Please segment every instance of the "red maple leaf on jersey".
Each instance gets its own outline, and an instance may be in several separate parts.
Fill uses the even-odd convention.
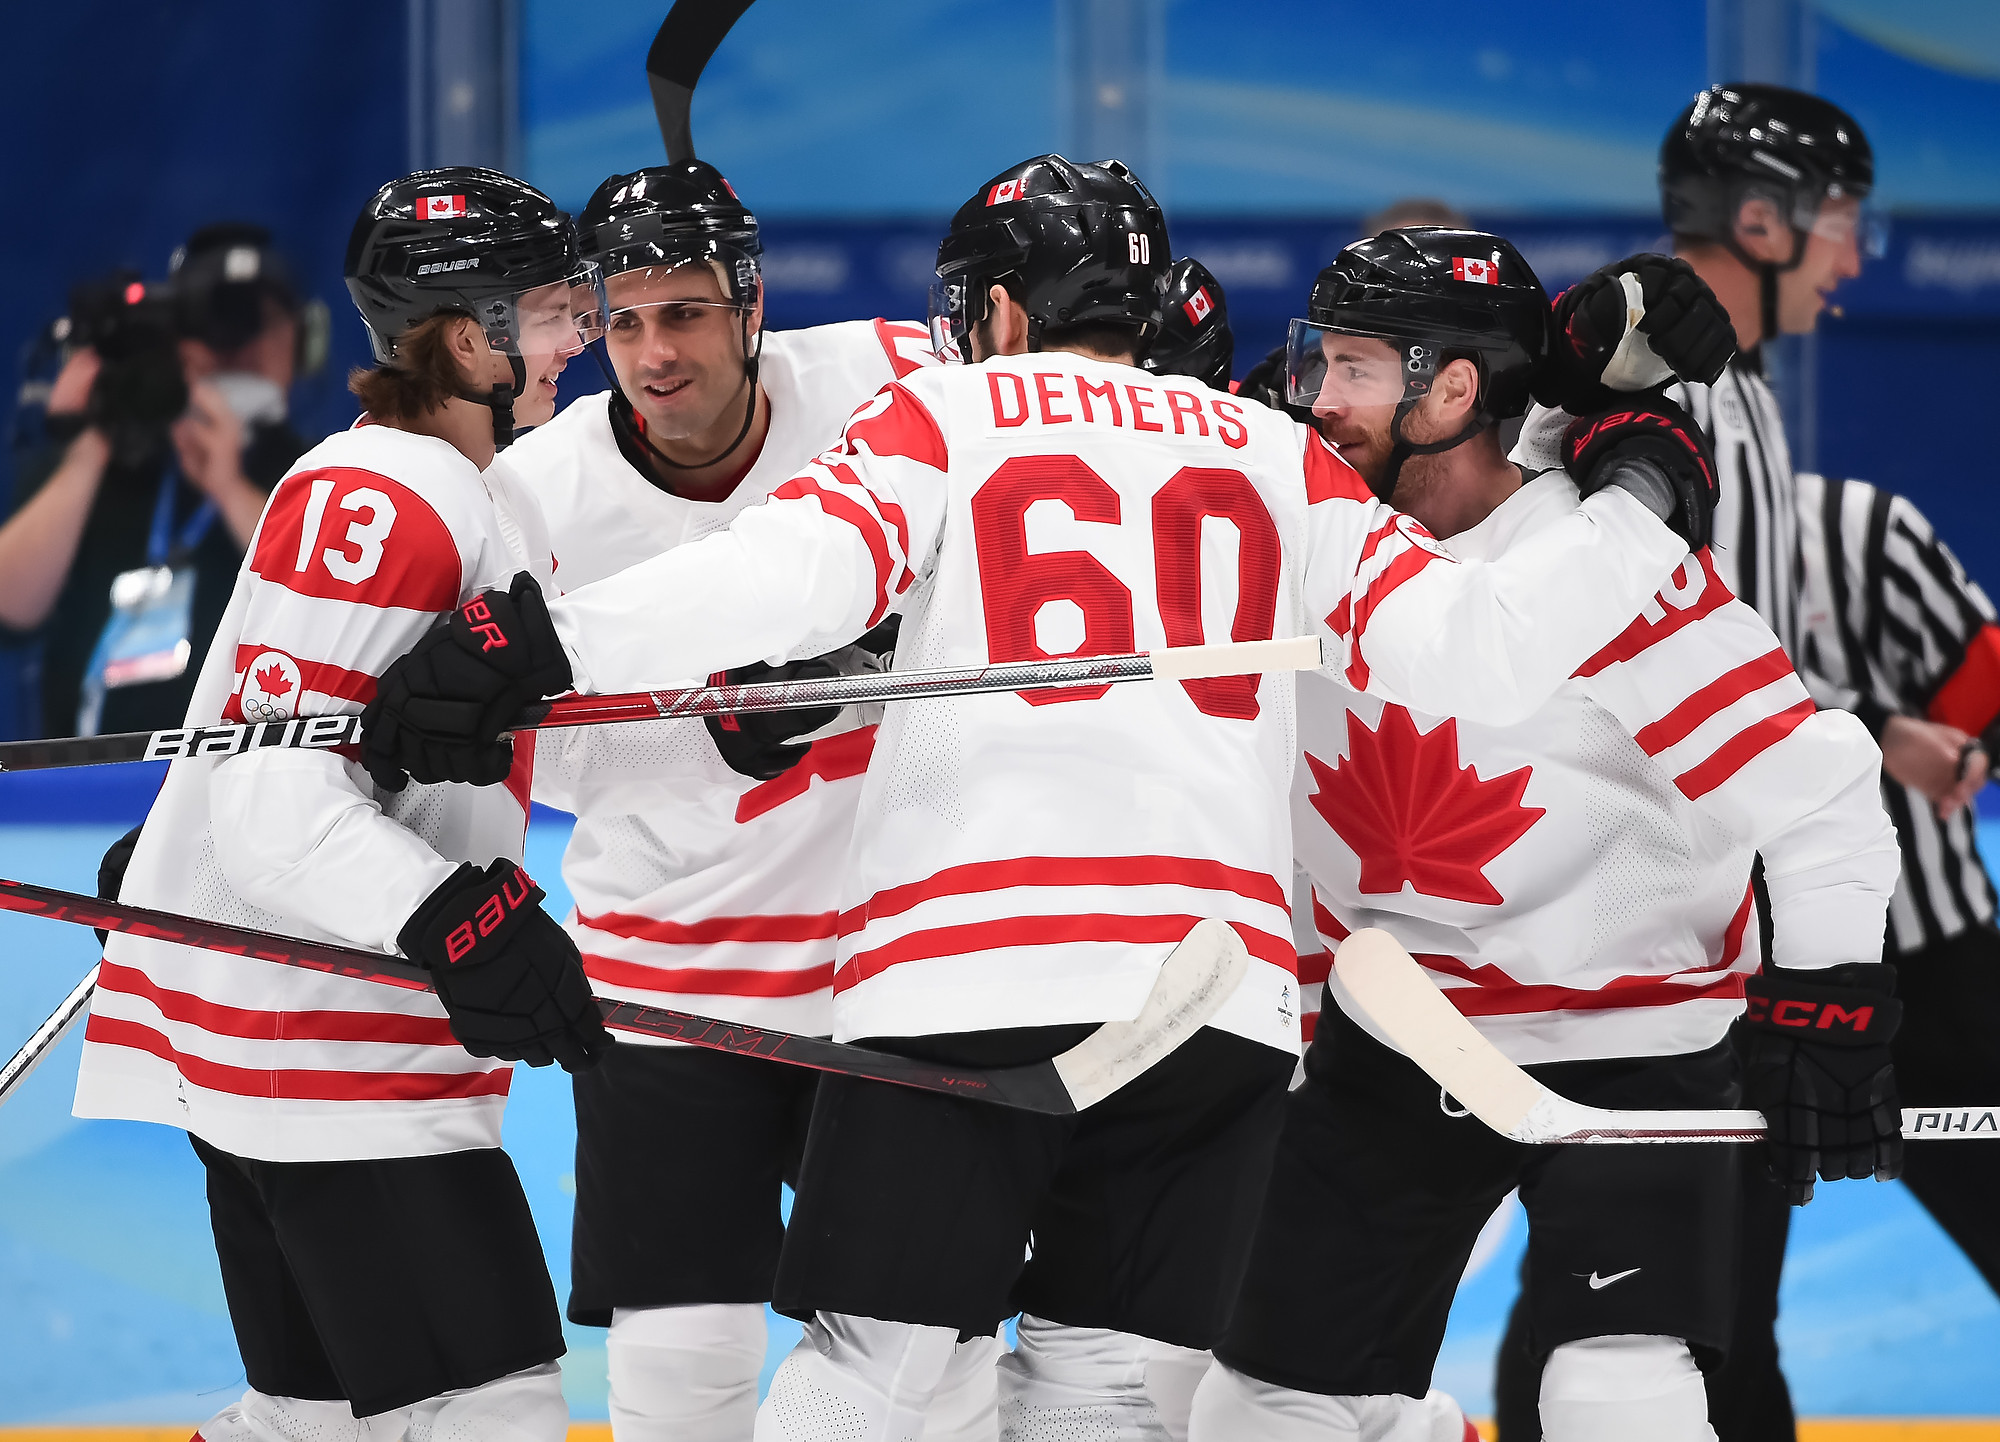
[[[1407,710],[1386,704],[1375,732],[1349,712],[1349,756],[1330,767],[1308,753],[1306,759],[1317,788],[1310,802],[1360,860],[1359,890],[1364,893],[1396,893],[1407,883],[1422,895],[1494,906],[1504,900],[1482,870],[1530,829],[1546,809],[1520,805],[1532,767],[1482,781],[1470,765],[1459,766],[1455,720],[1447,719],[1428,733],[1419,733]]]
[[[281,698],[293,688],[293,684],[280,665],[274,663],[269,666],[255,672],[253,679],[260,690],[266,695],[276,698]]]

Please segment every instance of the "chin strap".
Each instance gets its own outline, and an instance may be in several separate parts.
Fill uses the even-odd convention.
[[[1402,429],[1403,420],[1421,397],[1400,402],[1391,426],[1392,449],[1379,482],[1370,481],[1370,487],[1383,502],[1393,504],[1393,496],[1402,466],[1412,456],[1438,454],[1456,448],[1488,428],[1490,422],[1477,414],[1457,435],[1443,441],[1424,443],[1411,442],[1404,437]]]
[[[758,393],[758,382],[763,332],[759,331],[753,348],[748,329],[750,312],[747,307],[741,311],[744,355],[744,373],[748,394],[743,422],[734,440],[715,456],[692,464],[676,462],[647,438],[647,447],[660,463],[673,470],[692,471],[705,469],[726,460],[743,444],[753,427]],[[647,435],[642,420],[634,411],[632,417],[635,428],[641,436]],[[617,398],[630,406],[620,389]]]
[[[1790,259],[1782,264],[1756,259],[1747,253],[1738,242],[1733,232],[1722,240],[1724,245],[1740,262],[1757,274],[1759,281],[1760,315],[1760,345],[1779,340],[1779,276],[1798,269],[1805,257],[1809,235],[1795,226],[1790,227],[1794,242]]]

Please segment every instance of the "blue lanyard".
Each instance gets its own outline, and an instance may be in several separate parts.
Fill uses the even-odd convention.
[[[163,474],[153,517],[147,552],[147,566],[156,568],[168,564],[169,557],[183,558],[202,542],[217,515],[217,508],[212,498],[207,497],[176,535],[172,533],[173,508],[180,479],[178,466],[169,465]]]

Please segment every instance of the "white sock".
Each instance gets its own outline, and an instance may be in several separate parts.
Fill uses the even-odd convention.
[[[756,1413],[754,1442],[921,1442],[925,1432],[925,1414],[955,1355],[956,1330],[821,1312],[807,1325],[801,1341],[778,1366],[769,1394]]]
[[[457,1389],[419,1403],[409,1409],[404,1442],[566,1442],[570,1413],[562,1391],[559,1364],[550,1362],[507,1375],[476,1387]]]
[[[1716,1442],[1707,1417],[1705,1388],[1698,1368],[1683,1339],[1662,1336],[1624,1335],[1586,1339],[1556,1347],[1544,1369],[1539,1398],[1544,1442],[1598,1442],[1609,1437],[1624,1442]]]
[[[1304,1392],[1256,1380],[1217,1362],[1208,1370],[1195,1394],[1191,1420],[1190,1442],[1345,1442],[1465,1442],[1476,1435],[1454,1399],[1434,1389],[1421,1399],[1401,1395],[1341,1396]]]
[[[609,1409],[614,1442],[748,1442],[752,1435],[757,1404],[757,1387],[768,1335],[763,1305],[738,1302],[614,1310],[606,1345],[610,1386]]]
[[[1023,1314],[1019,1322],[1015,1350],[999,1362],[1001,1442],[1187,1442],[1189,1409],[1197,1384],[1209,1365],[1208,1353],[1107,1329],[1072,1327]]]

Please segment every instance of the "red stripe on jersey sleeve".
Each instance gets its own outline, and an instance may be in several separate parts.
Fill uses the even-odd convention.
[[[821,486],[808,476],[799,476],[787,482],[772,493],[772,500],[777,501],[810,497],[817,500],[827,515],[847,522],[859,532],[871,555],[876,575],[875,601],[868,620],[870,628],[879,623],[889,608],[891,575],[895,569],[889,553],[887,537],[878,522],[865,508],[839,492]]]
[[[594,916],[577,915],[577,923],[591,930],[625,938],[672,945],[709,945],[725,942],[754,942],[796,943],[830,939],[836,934],[837,913],[830,912],[806,914],[772,914],[741,916],[719,916],[686,923],[627,913],[607,913]]]
[[[1588,1011],[1667,1006],[1689,1001],[1741,999],[1745,994],[1745,975],[1729,972],[1711,982],[1697,985],[1656,978],[1619,978],[1598,990],[1582,990],[1542,984],[1495,986],[1478,985],[1443,989],[1443,994],[1463,1016],[1481,1016],[1527,1014],[1557,1011]],[[1433,965],[1432,957],[1419,958],[1428,966]]]
[[[1362,654],[1361,643],[1368,623],[1377,607],[1398,588],[1429,565],[1447,559],[1413,543],[1411,548],[1391,561],[1368,587],[1353,609],[1353,632],[1347,676],[1350,685],[1357,690],[1365,690],[1371,670]]]
[[[457,1046],[445,1018],[386,1013],[325,1010],[274,1012],[221,1005],[193,994],[161,987],[142,971],[106,960],[100,964],[99,990],[134,996],[152,1003],[167,1020],[195,1026],[211,1034],[249,1039],[394,1043],[402,1045]]]
[[[1330,500],[1347,500],[1371,504],[1376,497],[1352,466],[1339,456],[1316,432],[1307,439],[1302,462],[1309,505]]]
[[[428,502],[411,489],[384,475],[356,468],[329,467],[288,476],[270,500],[249,567],[260,578],[302,595],[369,606],[428,612],[446,612],[458,604],[462,580],[460,552],[449,529]],[[307,522],[313,524],[313,535],[301,537]]]
[[[583,953],[583,963],[587,976],[608,985],[684,995],[708,995],[773,998],[810,995],[832,986],[835,966],[830,962],[800,968],[764,970],[737,968],[701,967],[670,968]]]
[[[262,1099],[342,1101],[430,1101],[506,1095],[511,1083],[511,1070],[436,1073],[242,1068],[181,1052],[162,1033],[141,1024],[93,1014],[86,1027],[85,1041],[101,1045],[120,1046],[147,1052],[176,1067],[189,1082],[212,1091]]]
[[[943,472],[948,468],[948,450],[934,416],[904,387],[893,382],[856,412],[844,429],[840,451],[852,456],[864,452],[879,457],[903,457]]]
[[[1148,916],[1092,913],[1005,918],[915,931],[872,950],[856,953],[840,964],[833,979],[836,994],[900,964],[1014,947],[1101,942],[1143,944],[1180,942],[1201,918],[1187,915]],[[1251,955],[1295,975],[1298,961],[1294,942],[1239,922],[1231,922]]]
[[[1297,968],[1298,978],[1302,985],[1323,984],[1329,979],[1333,965],[1333,955],[1330,949],[1323,946],[1314,953],[1302,953],[1297,955]]]
[[[1283,886],[1272,876],[1212,861],[1166,856],[1135,857],[1031,857],[973,863],[947,868],[926,879],[879,891],[867,903],[839,915],[840,935],[854,935],[871,921],[899,915],[924,902],[941,897],[976,894],[1017,887],[1133,886],[1168,885],[1231,893],[1284,908],[1289,915],[1289,899]]]
[[[739,797],[735,814],[736,823],[744,824],[806,794],[814,777],[830,782],[865,774],[875,743],[876,727],[871,725],[813,742],[804,758],[774,779],[757,784]]]
[[[1782,648],[1774,648],[1762,656],[1739,665],[1692,693],[1663,717],[1637,731],[1635,740],[1648,755],[1655,755],[1687,738],[1701,725],[1740,699],[1794,672]]]
[[[2000,628],[1988,623],[1972,636],[1962,660],[1934,695],[1926,712],[1930,720],[1953,726],[1973,737],[1983,734],[2000,716]]]
[[[1735,598],[1714,568],[1709,551],[1705,548],[1690,560],[1698,561],[1703,585],[1692,596],[1684,595],[1677,583],[1689,581],[1688,560],[1647,607],[1665,612],[1659,620],[1650,620],[1642,614],[1574,674],[1582,679],[1595,675],[1614,664],[1631,659],[1684,627],[1707,616]]]
[[[238,644],[233,669],[240,675],[258,657],[271,650],[279,650],[299,667],[302,678],[302,689],[365,705],[376,697],[377,677],[321,662],[302,659],[278,648],[246,644]]]
[[[1774,715],[1760,720],[1725,743],[1706,760],[1675,777],[1675,784],[1689,800],[1697,799],[1725,783],[1751,760],[1782,740],[1817,711],[1816,703],[1808,699]]]
[[[878,340],[896,378],[900,380],[920,369],[938,364],[927,327],[907,322],[891,322],[877,317],[872,323]]]

